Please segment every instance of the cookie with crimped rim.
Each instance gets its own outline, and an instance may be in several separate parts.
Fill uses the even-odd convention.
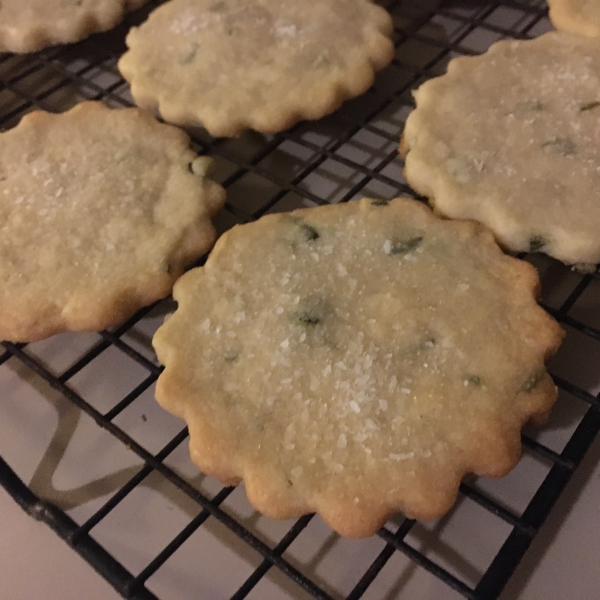
[[[558,324],[535,302],[539,279],[532,265],[503,254],[488,231],[474,222],[440,220],[425,205],[409,199],[363,201],[270,215],[254,223],[235,227],[220,238],[204,266],[187,272],[173,287],[178,308],[155,333],[153,344],[165,369],[157,381],[156,398],[163,407],[186,420],[189,428],[191,457],[200,469],[229,485],[244,481],[250,502],[261,512],[281,519],[316,511],[334,529],[347,536],[372,535],[396,511],[427,520],[439,517],[453,505],[461,479],[469,472],[498,477],[508,472],[520,458],[520,429],[528,420],[546,415],[556,398],[556,388],[543,366],[563,338]]]
[[[502,245],[512,251],[542,251],[568,264],[594,265],[600,262],[600,60],[600,45],[595,40],[561,32],[551,32],[532,41],[498,41],[484,55],[457,58],[450,62],[446,75],[425,82],[414,93],[416,108],[406,120],[401,150],[406,156],[405,175],[411,187],[429,198],[436,211],[448,217],[476,219],[491,228]]]
[[[283,0],[172,0],[154,11],[146,22],[130,31],[126,41],[129,49],[119,61],[119,71],[131,84],[131,92],[137,105],[158,111],[165,120],[179,125],[192,126],[203,125],[213,136],[234,136],[249,128],[266,133],[272,133],[286,129],[301,119],[317,119],[335,110],[344,100],[364,93],[374,81],[374,72],[391,62],[393,53],[391,16],[383,9],[366,0],[305,0],[298,2]]]
[[[141,7],[148,0],[1,0],[0,5],[0,52],[27,53],[38,51],[48,46],[76,42],[95,32],[105,31],[117,25],[128,11]]]
[[[224,190],[205,175],[211,159],[197,156],[189,147],[189,137],[179,129],[159,122],[141,109],[110,109],[100,103],[85,102],[60,115],[38,111],[27,114],[15,128],[0,135],[0,338],[15,341],[34,341],[65,330],[99,330],[119,323],[138,309],[170,293],[173,283],[189,263],[209,250],[216,236],[210,218],[224,203]]]
[[[600,37],[600,3],[596,0],[548,0],[549,10],[549,16],[556,29],[590,37],[596,38]]]

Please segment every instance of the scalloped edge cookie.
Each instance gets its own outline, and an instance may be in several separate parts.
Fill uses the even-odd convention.
[[[205,175],[212,162],[206,157],[198,157],[189,147],[189,137],[179,129],[160,123],[142,109],[111,109],[97,102],[84,102],[59,115],[38,111],[27,114],[15,128],[0,134],[0,339],[15,341],[35,341],[62,331],[98,330],[118,324],[140,308],[168,295],[186,266],[210,249],[216,236],[210,218],[224,203],[224,190]]]
[[[109,30],[121,22],[127,12],[142,7],[148,0],[3,0],[0,4],[0,52],[31,53],[53,45],[72,43],[83,39],[94,33]]]
[[[203,126],[214,136],[236,136],[248,128],[265,133],[283,131],[301,119],[317,119],[336,110],[345,100],[362,94],[373,84],[375,72],[392,61],[394,48],[391,39],[392,19],[384,9],[365,0],[304,0],[300,2],[283,2],[279,0],[173,0],[157,8],[141,26],[132,28],[126,40],[129,49],[119,61],[119,70],[131,86],[131,93],[138,105],[158,112],[166,121],[183,126]]]
[[[600,59],[600,46],[595,40],[563,32],[550,32],[531,41],[504,40],[496,43],[483,55],[456,58],[449,63],[447,73],[424,83],[414,93],[416,107],[407,118],[399,151],[405,155],[405,176],[411,188],[428,197],[436,212],[448,217],[474,219],[490,227],[501,245],[512,252],[541,251],[570,265],[589,266],[600,262]]]
[[[316,511],[336,532],[353,537],[371,536],[395,512],[422,519],[436,519],[452,507],[462,478],[469,473],[491,476],[505,475],[519,460],[521,426],[546,415],[556,398],[556,389],[543,364],[556,350],[563,336],[561,328],[535,301],[540,279],[531,264],[502,254],[489,231],[473,222],[440,220],[423,204],[409,199],[367,200],[269,215],[254,223],[235,227],[219,238],[204,267],[191,270],[175,284],[174,295],[179,307],[156,332],[152,342],[164,369],[156,385],[157,402],[189,424],[191,457],[201,470],[230,485],[244,481],[249,501],[259,511],[274,518],[289,518]]]

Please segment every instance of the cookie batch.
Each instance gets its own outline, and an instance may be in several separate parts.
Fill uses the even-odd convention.
[[[172,293],[179,306],[154,335],[153,346],[164,368],[156,387],[156,401],[189,425],[191,458],[201,470],[227,484],[244,483],[251,505],[266,515],[285,519],[316,511],[338,533],[354,537],[373,535],[396,511],[420,519],[437,519],[453,506],[461,480],[469,474],[500,477],[516,465],[521,453],[521,429],[528,421],[543,423],[558,393],[545,365],[563,340],[563,330],[537,303],[540,280],[533,266],[504,252],[541,251],[579,269],[593,269],[600,260],[598,236],[600,173],[600,49],[594,28],[599,11],[578,0],[551,0],[550,16],[557,29],[534,40],[497,42],[484,55],[451,60],[446,74],[420,85],[400,143],[407,181],[433,207],[408,198],[362,200],[264,216],[256,222],[234,227],[217,239],[211,220],[225,202],[225,191],[210,177],[211,161],[192,152],[188,135],[175,126],[203,127],[214,137],[237,136],[249,128],[262,133],[281,132],[303,119],[319,119],[366,90],[394,55],[392,18],[382,7],[366,0],[172,0],[161,5],[127,35],[127,50],[117,64],[139,108],[111,109],[92,101],[58,115],[34,111],[0,138],[0,338],[27,343],[64,331],[98,330],[120,323],[138,309]],[[111,27],[145,1],[77,2],[66,15],[64,2],[6,1],[0,4],[0,50],[21,53],[70,42]],[[185,270],[214,246],[204,266]],[[30,17],[44,12],[44,25]]]

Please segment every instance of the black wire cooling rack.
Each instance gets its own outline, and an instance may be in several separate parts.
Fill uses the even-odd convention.
[[[409,579],[427,583],[433,598],[497,599],[600,428],[599,397],[580,368],[581,356],[595,356],[587,367],[597,371],[600,342],[600,314],[589,305],[600,289],[599,274],[578,274],[543,256],[528,256],[541,272],[544,306],[567,328],[567,341],[550,367],[561,394],[548,428],[523,435],[524,457],[513,473],[502,481],[471,480],[461,486],[458,504],[443,520],[430,526],[397,516],[372,539],[356,541],[340,539],[311,514],[295,521],[273,522],[252,512],[239,489],[222,486],[195,471],[187,457],[187,430],[153,403],[153,386],[161,370],[148,342],[169,306],[168,300],[141,311],[117,329],[96,334],[63,334],[40,343],[25,345],[4,342],[0,358],[1,424],[14,421],[11,407],[26,401],[41,407],[41,417],[19,434],[29,445],[28,462],[14,436],[0,434],[0,483],[23,509],[52,528],[125,598],[145,599],[191,597],[188,591],[170,596],[165,579],[183,578],[196,597],[416,598]],[[425,79],[443,72],[450,57],[481,52],[502,37],[533,37],[549,29],[544,1],[436,2],[387,2],[395,21],[396,57],[365,96],[346,103],[337,113],[318,122],[304,123],[274,137],[249,133],[238,140],[214,140],[199,132],[192,137],[197,150],[216,158],[218,179],[228,190],[228,203],[216,221],[220,231],[270,212],[323,203],[346,201],[363,195],[389,198],[413,193],[404,181],[397,143],[411,104],[410,91]],[[144,19],[156,1],[115,30],[67,47],[54,48],[29,56],[0,55],[0,127],[8,129],[32,108],[61,111],[87,98],[118,107],[131,105],[128,88],[115,67],[129,26]],[[219,576],[228,584],[217,593],[210,587],[213,552],[222,556]],[[347,557],[353,558],[352,575],[339,571]],[[525,463],[527,475],[518,474]]]

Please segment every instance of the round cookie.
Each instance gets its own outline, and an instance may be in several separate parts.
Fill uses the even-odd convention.
[[[99,103],[85,102],[60,115],[36,111],[25,116],[16,128],[0,134],[0,339],[15,341],[35,341],[65,330],[99,330],[119,323],[139,308],[167,295],[187,264],[207,251],[216,239],[210,218],[224,203],[224,189],[204,176],[211,160],[198,157],[189,147],[189,138],[181,130],[160,123],[139,108],[114,110]]]
[[[148,0],[1,0],[0,5],[0,52],[27,53],[34,52],[51,45],[64,44],[78,41],[93,33],[110,29],[118,24],[123,18],[126,12],[141,7]]]
[[[458,58],[450,62],[447,74],[423,83],[415,93],[416,108],[407,118],[400,150],[406,154],[405,175],[413,189],[429,198],[436,211],[448,217],[475,219],[489,226],[503,246],[512,251],[542,251],[568,264],[594,265],[600,262],[600,67],[600,45],[595,40],[561,32],[551,32],[531,41],[502,41],[495,44],[482,56]]]
[[[548,0],[549,10],[549,16],[556,29],[590,37],[596,38],[600,37],[600,3],[596,0]]]
[[[543,364],[562,340],[562,329],[536,304],[537,275],[533,266],[503,254],[487,230],[473,222],[440,220],[426,206],[411,199],[365,200],[266,216],[254,223],[235,227],[220,238],[204,266],[187,272],[173,287],[178,308],[155,333],[153,344],[165,369],[157,381],[156,398],[164,408],[185,419],[189,427],[191,457],[200,469],[230,485],[244,480],[249,500],[258,511],[281,519],[316,511],[334,529],[347,536],[366,536],[375,532],[396,510],[417,518],[436,519],[452,506],[461,480],[468,472],[500,477],[520,459],[520,429],[527,420],[545,415],[556,398],[556,389]]]
[[[305,0],[298,2],[279,0],[172,0],[154,11],[143,25],[131,30],[127,37],[128,52],[119,60],[119,68],[124,78],[130,82],[132,95],[139,106],[159,111],[164,119],[175,124],[189,126],[203,125],[213,136],[234,136],[249,128],[266,133],[282,131],[301,119],[317,119],[335,110],[346,99],[362,94],[373,83],[374,72],[391,62],[393,53],[391,16],[383,9],[366,0]]]

